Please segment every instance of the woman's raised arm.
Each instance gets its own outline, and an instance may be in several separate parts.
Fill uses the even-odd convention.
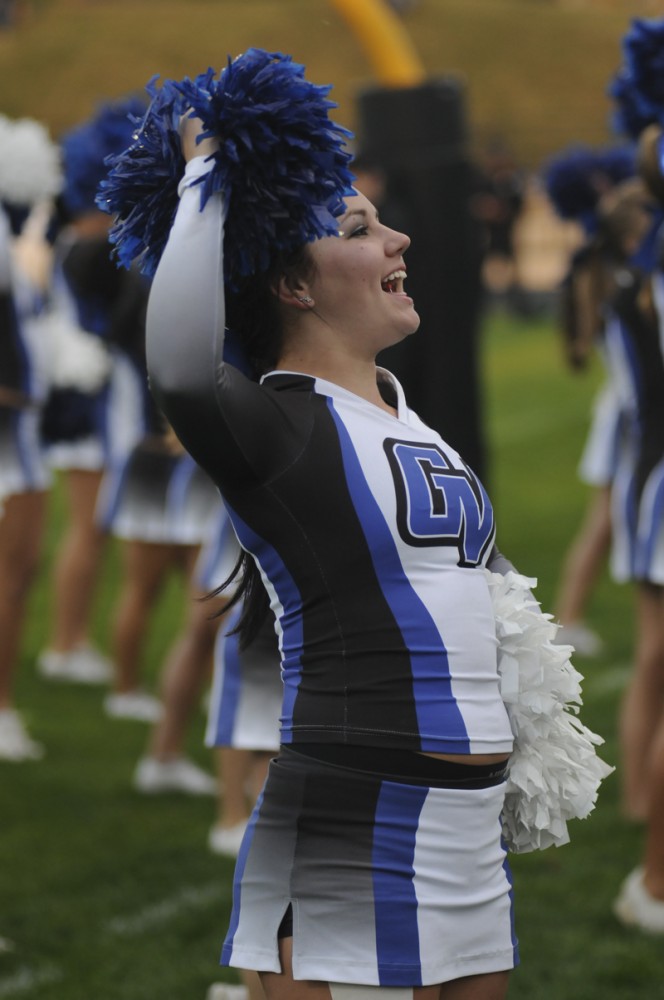
[[[154,277],[148,305],[146,337],[147,358],[151,389],[158,403],[177,431],[193,405],[199,408],[214,399],[216,370],[221,361],[225,317],[223,271],[223,203],[220,195],[212,196],[200,211],[200,190],[195,180],[208,169],[204,155],[189,160],[180,188],[180,203],[168,241]]]

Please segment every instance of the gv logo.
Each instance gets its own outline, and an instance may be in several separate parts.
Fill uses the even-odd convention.
[[[403,540],[412,546],[456,546],[459,554],[459,566],[479,566],[493,541],[494,531],[493,511],[488,496],[477,478],[467,466],[459,468],[453,466],[442,449],[437,446],[387,439],[384,446],[394,480],[397,499],[397,520],[399,532]]]

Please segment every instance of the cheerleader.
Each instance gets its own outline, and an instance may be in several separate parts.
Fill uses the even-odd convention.
[[[274,623],[270,617],[266,619],[258,634],[246,648],[242,648],[237,631],[241,615],[240,609],[235,608],[222,628],[218,631],[215,646],[215,666],[206,733],[206,745],[218,748],[218,770],[220,781],[217,821],[210,831],[208,843],[213,853],[237,857],[252,809],[263,787],[270,758],[277,753],[279,746],[279,722],[283,688],[280,675],[279,652]]]
[[[144,756],[138,761],[133,778],[133,786],[142,794],[178,793],[213,796],[218,794],[218,782],[185,755],[183,749],[188,726],[212,672],[213,654],[217,632],[224,624],[224,611],[230,597],[213,594],[232,574],[238,558],[238,546],[232,527],[215,491],[216,502],[214,516],[206,518],[206,537],[197,557],[190,579],[186,619],[183,627],[169,651],[161,676],[161,711],[158,720],[152,728]]]
[[[46,336],[40,319],[46,293],[48,267],[31,273],[20,262],[45,253],[44,222],[49,216],[48,202],[60,191],[61,174],[57,149],[41,124],[25,118],[14,122],[0,115],[0,591],[0,759],[18,761],[40,758],[43,748],[31,738],[14,706],[13,681],[19,658],[29,592],[38,568],[50,477],[39,441],[39,417],[46,390],[45,367]],[[32,253],[18,256],[18,237],[22,232],[23,249]]]
[[[556,642],[572,645],[581,656],[598,656],[602,650],[602,639],[584,620],[585,612],[597,578],[608,558],[611,546],[611,486],[619,458],[628,441],[625,429],[633,401],[623,399],[622,386],[624,380],[609,362],[604,334],[606,313],[603,255],[596,243],[598,205],[602,196],[637,172],[633,144],[623,144],[597,149],[576,145],[557,155],[548,163],[544,173],[546,191],[555,211],[563,220],[577,222],[584,241],[571,259],[569,270],[561,290],[561,331],[564,337],[565,359],[573,372],[585,372],[592,355],[596,353],[604,365],[606,378],[593,406],[591,424],[578,469],[579,478],[593,490],[582,522],[565,556],[555,600],[555,614],[561,626]]]
[[[515,739],[499,683],[496,624],[485,566],[505,567],[494,547],[495,529],[490,499],[464,461],[410,410],[394,377],[375,366],[375,353],[414,334],[420,320],[404,286],[408,237],[382,224],[370,202],[352,189],[343,132],[328,119],[327,89],[306,84],[302,68],[284,56],[251,50],[228,64],[218,82],[211,73],[163,90],[128,156],[114,165],[111,181],[134,169],[150,184],[149,171],[140,172],[148,146],[180,150],[166,173],[181,196],[165,249],[150,230],[151,215],[121,216],[117,227],[146,224],[145,257],[159,261],[151,290],[147,327],[147,352],[152,390],[181,441],[219,486],[244,553],[237,599],[243,599],[241,641],[248,648],[269,613],[276,619],[284,689],[280,732],[281,746],[246,830],[236,865],[233,911],[221,963],[259,972],[268,1000],[400,995],[411,1000],[498,1000],[506,995],[510,971],[518,961],[511,880],[501,830],[506,770]],[[252,379],[223,350],[226,323],[244,347]],[[180,140],[175,121],[188,106]]]
[[[614,572],[619,579],[634,582],[637,599],[636,640],[633,669],[621,706],[620,729],[627,815],[646,824],[645,846],[641,862],[625,879],[613,908],[620,921],[650,933],[664,934],[664,373],[664,292],[661,211],[651,227],[651,237],[632,265],[624,269],[615,308],[629,359],[633,388],[637,401],[635,435],[638,445],[633,461],[622,466],[616,485],[614,507],[617,542],[614,555]],[[641,172],[660,208],[664,206],[664,183],[662,176],[663,127],[654,124],[643,131],[640,140]],[[605,224],[611,236],[622,205],[614,201],[607,205]],[[664,22],[660,25],[664,44]]]
[[[42,430],[51,466],[60,472],[66,501],[67,518],[52,573],[54,603],[50,637],[37,662],[42,675],[49,679],[105,684],[112,678],[112,665],[91,643],[89,633],[92,607],[107,536],[95,514],[104,469],[123,458],[143,433],[143,386],[121,346],[135,337],[132,327],[143,324],[146,281],[134,271],[119,270],[111,259],[108,237],[110,219],[95,206],[96,188],[106,171],[105,158],[127,145],[135,125],[133,117],[144,110],[142,100],[130,99],[102,106],[93,118],[67,133],[62,140],[65,178],[62,201],[66,221],[56,241],[53,305],[58,327],[58,371],[43,415]]]

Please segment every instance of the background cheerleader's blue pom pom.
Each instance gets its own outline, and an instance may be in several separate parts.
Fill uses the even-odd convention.
[[[268,269],[278,251],[291,251],[305,242],[337,232],[336,217],[344,211],[343,196],[352,190],[351,155],[345,148],[350,132],[329,119],[329,110],[335,106],[327,97],[330,87],[313,85],[304,78],[304,68],[283,55],[253,48],[229,63],[218,76],[212,69],[192,80],[167,81],[154,99],[133,146],[113,162],[110,176],[101,189],[106,208],[118,217],[111,234],[123,263],[138,257],[143,270],[151,273],[162,252],[177,203],[177,185],[184,167],[177,137],[177,119],[186,108],[203,121],[205,135],[219,140],[219,151],[210,158],[210,170],[200,178],[201,208],[213,193],[222,192],[227,206],[225,237],[225,278],[231,287],[243,276]]]
[[[98,187],[97,206],[116,216],[109,237],[118,261],[128,268],[134,260],[146,275],[153,275],[165,246],[178,203],[177,187],[184,170],[184,159],[181,152],[178,131],[179,120],[185,109],[183,98],[171,81],[166,81],[159,90],[154,77],[145,88],[153,101],[135,128],[133,140],[126,149],[107,159],[107,175]]]
[[[550,160],[544,171],[544,182],[547,193],[558,215],[562,218],[579,222],[589,234],[596,228],[596,213],[599,200],[603,194],[618,183],[635,175],[636,169],[635,152],[633,146],[619,146],[596,149],[576,144]]]
[[[67,209],[76,216],[94,210],[98,186],[107,173],[106,160],[108,156],[117,155],[129,144],[137,121],[145,114],[146,102],[138,96],[131,96],[122,100],[102,105],[92,119],[66,133],[61,140],[65,180],[62,196]]]
[[[616,104],[612,120],[613,127],[619,133],[636,139],[646,126],[655,123],[664,124],[664,19],[637,19],[632,20],[630,28],[622,40],[623,63],[609,85],[608,92]]]

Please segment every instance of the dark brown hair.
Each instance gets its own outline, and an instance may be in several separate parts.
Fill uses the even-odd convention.
[[[283,278],[291,289],[301,280],[309,280],[315,274],[315,265],[309,250],[309,244],[305,244],[289,254],[280,254],[267,272],[245,278],[235,290],[226,292],[226,314],[228,327],[236,333],[258,378],[277,364],[282,352],[284,329],[283,313],[277,293],[279,283]],[[239,583],[224,611],[242,601],[243,608],[239,623],[233,632],[240,635],[240,648],[245,649],[257,635],[269,610],[269,600],[253,557],[243,550],[233,571],[226,581],[207,597],[218,596],[234,582]]]

